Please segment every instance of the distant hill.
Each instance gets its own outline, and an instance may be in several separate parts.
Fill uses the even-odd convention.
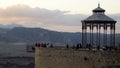
[[[45,29],[39,28],[31,28],[19,27],[15,27],[15,28],[3,31],[5,30],[1,29],[0,30],[1,31],[4,33],[0,33],[0,41],[3,42],[25,42],[30,43],[41,42],[56,43],[60,43],[65,44],[70,43],[71,44],[80,43],[81,41],[81,33],[74,33],[60,32],[53,31]]]
[[[15,27],[24,27],[22,25],[18,24],[8,24],[6,25],[0,24],[0,28],[7,29],[11,29]]]
[[[52,31],[50,30],[39,28],[32,28],[20,27],[16,27],[12,29],[5,29],[1,28],[0,31],[0,42],[19,42],[30,43],[43,42],[52,43],[56,43],[67,44],[67,43],[71,44],[75,44],[83,42],[81,40],[82,36],[81,38],[81,33],[77,33],[63,32]],[[120,40],[120,34],[116,34],[116,41],[119,42],[118,40]]]

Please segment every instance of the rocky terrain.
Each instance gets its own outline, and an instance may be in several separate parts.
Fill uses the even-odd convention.
[[[26,45],[22,43],[1,43],[0,46],[0,68],[34,68],[34,53],[30,53],[26,51]]]
[[[34,57],[3,57],[5,58],[0,58],[0,68],[34,68]]]

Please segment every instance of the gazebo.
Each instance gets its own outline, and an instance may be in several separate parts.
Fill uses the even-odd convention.
[[[105,46],[114,47],[115,45],[115,27],[116,21],[106,15],[105,14],[105,10],[100,7],[100,4],[98,4],[98,7],[93,10],[93,15],[92,15],[85,19],[81,21],[82,23],[82,45],[85,46],[89,44],[89,45],[98,47]],[[109,29],[109,33],[107,33],[108,31],[108,27]],[[108,46],[108,40],[110,41]]]

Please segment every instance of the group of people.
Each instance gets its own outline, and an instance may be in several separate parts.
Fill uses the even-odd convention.
[[[93,48],[94,48],[91,44],[87,44],[86,46],[82,46],[82,45],[83,44],[79,43],[75,45],[72,45],[66,44],[66,48],[79,49],[81,48],[86,49],[86,48],[90,50]],[[35,47],[48,48],[53,48],[53,44],[45,43],[35,43]],[[111,47],[106,46],[102,47],[103,51],[104,50],[113,50],[113,49],[117,50],[117,48],[115,48]],[[100,46],[96,46],[98,47],[94,47],[98,50],[102,49],[101,48]]]
[[[80,44],[74,45],[71,47],[72,49],[76,48],[77,49],[82,48],[81,42]],[[68,44],[67,43],[66,48],[70,48],[70,45]]]
[[[100,45],[99,45],[95,47],[90,44],[86,44],[86,46],[83,46],[80,42],[79,44],[73,45],[70,47],[71,46],[67,44],[66,47],[67,48],[78,49],[82,48],[83,49],[87,49],[92,50],[90,49],[96,48],[98,50],[102,49],[105,50],[117,50],[117,48],[115,47],[106,46],[100,47]]]
[[[98,50],[102,49],[105,50],[110,50],[115,49],[115,48],[107,46],[101,47],[99,45],[95,47],[94,47],[90,44],[86,44],[86,46],[83,46],[80,42],[79,44],[73,45],[72,46],[67,44],[66,47],[67,48],[77,49],[84,48],[82,49],[87,49],[91,50],[92,48],[96,48]],[[71,46],[71,47],[70,48],[70,46]]]
[[[87,44],[86,46],[82,46],[82,44],[80,43],[77,44],[72,46],[71,48],[73,49],[86,48],[91,49],[92,48],[91,44]],[[69,46],[67,43],[66,48],[69,48],[70,45]]]
[[[35,43],[35,47],[43,47],[44,48],[53,47],[53,44],[45,43]]]

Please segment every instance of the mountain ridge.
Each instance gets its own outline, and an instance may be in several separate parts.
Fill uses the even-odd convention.
[[[17,42],[32,43],[41,42],[52,43],[56,43],[69,44],[67,43],[71,44],[74,44],[81,43],[82,35],[82,33],[80,32],[73,33],[71,32],[62,32],[54,31],[46,29],[40,28],[34,28],[20,27],[15,27],[12,29],[6,29],[5,31],[2,29],[0,29],[0,41],[3,42],[7,42],[5,43],[10,42]],[[120,40],[120,34],[116,34],[117,43],[119,42],[118,40]]]
[[[79,33],[62,32],[54,31],[50,30],[41,28],[34,28],[20,27],[16,27],[8,31],[3,35],[0,36],[4,37],[3,42],[5,38],[8,38],[6,42],[29,42],[27,43],[31,42],[35,43],[36,42],[43,42],[58,43],[64,43],[64,44],[69,42],[70,44],[70,42],[72,43],[74,43],[72,42],[77,43],[77,42],[71,39],[76,39],[77,37],[77,40],[80,40],[78,36]],[[13,40],[11,40],[12,37]],[[1,39],[0,41],[2,41]],[[74,35],[75,34],[77,35]]]

